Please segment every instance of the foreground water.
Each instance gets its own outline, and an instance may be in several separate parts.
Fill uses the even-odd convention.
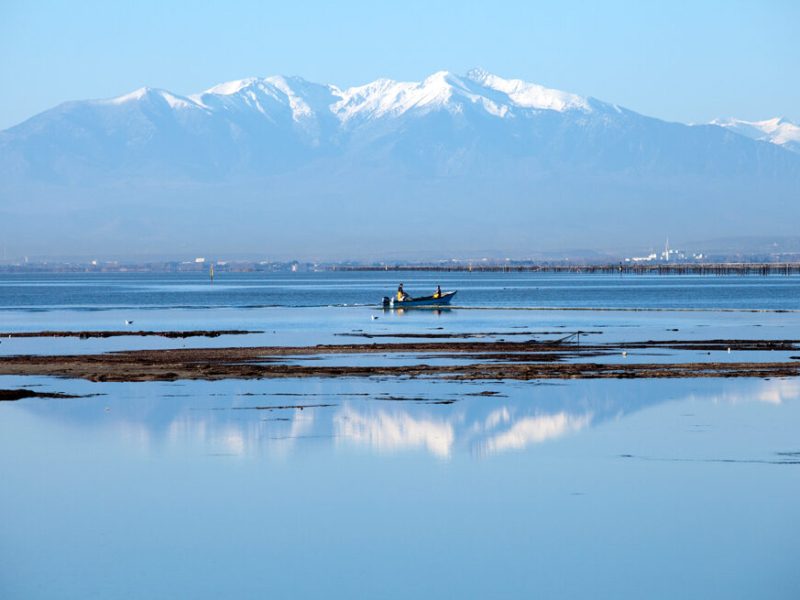
[[[121,384],[0,376],[0,387],[98,395],[69,399],[34,399],[0,403],[0,592],[2,598],[435,597],[800,598],[797,568],[800,475],[800,383],[797,379],[463,382],[404,379],[325,379]],[[144,329],[243,327],[265,332],[242,339],[158,340],[2,339],[0,353],[61,352],[203,345],[344,342],[339,333],[564,331],[593,330],[597,339],[800,338],[800,278],[625,278],[459,274],[441,285],[459,288],[463,305],[491,309],[398,314],[336,304],[364,304],[389,292],[394,279],[371,281],[371,275],[312,275],[299,278],[248,276],[213,284],[184,276],[66,276],[5,278],[0,284],[0,331],[120,329],[128,318]],[[506,310],[547,305],[596,309],[645,306],[674,310],[635,312]],[[269,298],[309,296],[302,309]],[[531,290],[551,286],[552,300],[540,303]],[[504,299],[502,288],[514,288],[517,300]],[[404,274],[412,293],[417,275]]]

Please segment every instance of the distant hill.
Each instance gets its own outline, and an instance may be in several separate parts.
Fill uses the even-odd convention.
[[[800,213],[800,155],[790,123],[728,121],[692,126],[655,119],[609,103],[475,70],[461,76],[441,71],[418,83],[383,79],[347,90],[290,77],[254,78],[225,83],[189,97],[147,87],[114,99],[67,102],[0,133],[0,236],[11,254],[194,253],[257,252],[272,257],[379,258],[383,256],[443,257],[486,250],[518,256],[578,247],[604,250],[652,244],[669,235],[673,240],[754,235],[792,235]]]

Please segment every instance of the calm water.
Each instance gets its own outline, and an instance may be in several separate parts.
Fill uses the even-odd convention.
[[[114,384],[40,378],[0,377],[0,388],[24,387],[97,396],[65,400],[32,399],[0,405],[0,598],[438,597],[799,598],[800,584],[795,558],[800,548],[800,380],[664,380],[464,383],[411,380],[351,379]],[[437,283],[459,290],[461,305],[488,309],[389,314],[368,305],[397,286],[397,273],[220,277],[212,288],[200,277],[151,275],[0,277],[0,331],[54,329],[122,329],[129,318],[137,329],[248,328],[264,332],[243,338],[172,340],[125,338],[111,340],[1,339],[0,353],[101,351],[125,348],[354,341],[338,333],[485,332],[493,340],[510,331],[528,331],[535,338],[578,329],[595,331],[595,340],[735,337],[800,338],[800,286],[800,278],[587,277],[480,274],[402,275],[411,294],[427,292]],[[603,308],[738,309],[742,312],[504,310],[534,306]]]
[[[0,279],[0,309],[47,310],[66,307],[77,310],[228,307],[237,308],[274,306],[289,307],[309,307],[378,304],[383,296],[392,294],[402,280],[411,295],[429,295],[439,283],[444,290],[460,290],[454,303],[469,307],[697,308],[800,310],[800,276],[773,276],[767,277],[635,276],[505,273],[340,272],[335,273],[253,274],[219,274],[212,286],[204,274],[115,274],[3,275]]]

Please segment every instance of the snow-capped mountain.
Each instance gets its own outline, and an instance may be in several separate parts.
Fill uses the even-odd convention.
[[[779,229],[796,208],[800,178],[800,154],[790,151],[795,138],[789,123],[762,124],[766,142],[728,123],[692,126],[662,121],[612,104],[475,69],[462,76],[440,71],[417,83],[383,79],[350,88],[279,76],[231,81],[188,96],[146,87],[116,98],[65,103],[0,133],[0,210],[10,238],[21,234],[33,216],[67,246],[78,248],[97,238],[142,250],[218,243],[220,226],[231,230],[224,238],[260,250],[259,233],[268,231],[286,247],[310,248],[301,238],[310,232],[319,255],[334,247],[346,256],[371,252],[416,235],[454,249],[489,248],[514,254],[566,246],[602,248],[612,241],[686,236],[697,238],[744,234],[744,229],[758,227],[766,233],[775,219],[763,210],[771,207],[785,217],[775,221]],[[369,243],[345,233],[356,222]],[[137,248],[143,234],[147,248]],[[89,226],[92,237],[79,234]]]
[[[442,108],[458,111],[465,105],[475,105],[498,117],[513,116],[515,109],[531,109],[563,111],[574,109],[591,111],[587,100],[575,95],[516,80],[506,80],[479,69],[473,69],[464,78],[445,71],[435,73],[421,82],[400,82],[387,79],[380,79],[366,85],[342,89],[336,86],[312,84],[299,78],[271,77],[262,79],[252,78],[224,83],[188,98],[179,98],[165,92],[161,92],[172,106],[186,108],[190,106],[211,110],[237,107],[255,110],[268,116],[280,106],[289,108],[293,119],[298,122],[315,116],[333,114],[342,124],[359,119],[401,116],[410,111],[425,112]],[[117,102],[136,97],[136,93],[110,102]]]
[[[599,171],[703,173],[750,169],[760,172],[783,167],[759,156],[767,152],[725,132],[765,131],[772,142],[791,145],[794,141],[790,123],[770,125],[720,122],[721,127],[691,128],[646,117],[614,105],[514,79],[505,79],[477,69],[461,77],[441,70],[420,82],[401,82],[385,79],[347,89],[305,81],[297,77],[252,78],[224,83],[188,97],[148,87],[111,99],[64,103],[0,134],[0,169],[6,176],[56,183],[78,183],[158,176],[174,180],[228,181],[247,176],[283,173],[327,156],[349,157],[349,162],[381,157],[384,166],[401,165],[405,169],[451,175],[500,162],[522,159],[537,170],[586,168]],[[706,151],[707,144],[720,146],[713,154]]]
[[[749,138],[772,143],[796,152],[800,152],[800,126],[788,120],[779,117],[761,121],[748,121],[734,118],[716,119],[712,123]]]

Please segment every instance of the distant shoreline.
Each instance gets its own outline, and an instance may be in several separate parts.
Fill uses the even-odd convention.
[[[442,263],[322,263],[225,261],[185,262],[172,261],[139,263],[107,262],[100,263],[64,262],[40,262],[34,263],[0,264],[0,274],[92,274],[157,273],[208,274],[213,264],[214,274],[218,276],[228,273],[279,273],[394,272],[469,273],[475,272],[510,273],[594,274],[603,275],[686,275],[731,276],[754,275],[762,276],[775,275],[800,275],[800,261],[691,262],[542,262],[516,262],[466,261]]]

